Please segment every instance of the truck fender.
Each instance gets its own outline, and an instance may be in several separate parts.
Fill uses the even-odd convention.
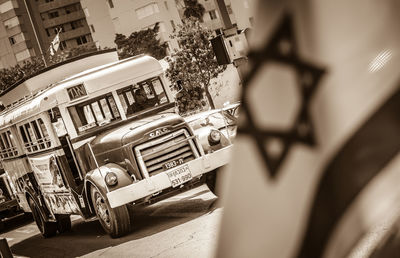
[[[194,133],[197,137],[203,149],[206,153],[210,151],[211,150],[216,150],[227,146],[231,144],[228,138],[222,133],[221,134],[221,140],[220,144],[213,146],[210,145],[208,141],[208,137],[211,131],[214,130],[221,131],[211,126],[205,126],[194,130]]]
[[[91,187],[96,187],[99,192],[104,196],[106,196],[107,192],[115,190],[133,183],[134,181],[133,179],[127,171],[127,170],[118,165],[114,163],[108,163],[87,173],[85,177],[85,193],[92,212],[94,211],[94,207],[91,198]],[[117,174],[118,181],[117,185],[111,187],[106,185],[105,179],[105,175],[110,172]]]

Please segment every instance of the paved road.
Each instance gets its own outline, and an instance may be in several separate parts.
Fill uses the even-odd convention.
[[[13,253],[17,257],[212,257],[216,246],[217,233],[222,211],[216,204],[216,198],[204,185],[153,205],[142,208],[135,211],[135,225],[133,231],[127,236],[117,239],[112,239],[104,233],[98,221],[85,222],[79,217],[73,217],[72,231],[47,239],[42,238],[34,222],[32,222],[2,234],[1,237],[6,237]]]

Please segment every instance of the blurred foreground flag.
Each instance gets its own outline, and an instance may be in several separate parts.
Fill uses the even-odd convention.
[[[396,0],[379,1],[365,0],[324,0],[292,1],[260,0],[258,4],[251,49],[249,74],[244,81],[243,104],[233,158],[226,181],[227,185],[223,198],[224,210],[216,257],[343,257],[348,255],[367,231],[390,217],[399,215],[400,187],[400,2]]]

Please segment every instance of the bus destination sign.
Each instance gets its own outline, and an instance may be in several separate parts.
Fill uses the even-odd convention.
[[[83,84],[80,84],[75,86],[67,88],[68,95],[71,101],[82,97],[85,96],[87,96],[87,93],[85,88]]]

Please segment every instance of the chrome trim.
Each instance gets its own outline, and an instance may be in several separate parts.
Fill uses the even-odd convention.
[[[161,144],[166,141],[177,137],[180,135],[184,134],[186,138],[185,139],[175,143],[170,146],[174,146],[186,141],[188,142],[195,158],[195,159],[200,157],[200,154],[199,154],[195,145],[193,139],[195,140],[196,136],[190,136],[189,132],[184,128],[181,129],[173,132],[167,135],[144,143],[133,148],[136,157],[140,168],[142,170],[144,178],[149,178],[149,173],[143,159],[146,155],[150,155],[151,154],[141,155],[141,150],[148,148],[155,145]]]

